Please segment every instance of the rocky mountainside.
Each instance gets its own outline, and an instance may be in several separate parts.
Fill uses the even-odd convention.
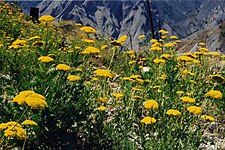
[[[120,0],[116,1],[104,0],[84,0],[74,1],[71,0],[67,1],[18,1],[18,3],[22,8],[24,10],[28,12],[30,6],[39,7],[41,15],[50,14],[59,20],[73,20],[84,25],[90,25],[94,27],[103,34],[106,34],[116,38],[124,34],[130,35],[132,37],[133,45],[138,45],[138,36],[142,34],[150,33],[150,28],[149,17],[147,13],[146,4],[146,0]],[[159,25],[163,28],[168,30],[180,38],[186,37],[196,32],[210,29],[225,21],[224,9],[225,7],[225,0],[191,0],[193,1],[185,0],[152,0],[151,3],[155,28],[158,29]]]

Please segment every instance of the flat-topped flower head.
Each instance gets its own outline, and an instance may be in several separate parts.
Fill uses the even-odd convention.
[[[101,54],[100,49],[90,46],[88,47],[83,51],[80,53],[85,54],[100,54],[100,52]]]
[[[158,102],[157,102],[154,100],[148,100],[144,102],[144,107],[147,109],[158,109],[159,105]]]
[[[38,58],[38,60],[44,63],[48,63],[49,62],[54,61],[54,59],[48,56],[42,56]]]
[[[81,79],[81,77],[79,76],[74,75],[70,75],[66,78],[70,81],[77,81]]]
[[[185,102],[194,103],[196,101],[194,100],[196,99],[192,98],[185,96],[186,97],[181,97],[180,99]]]
[[[107,77],[112,78],[113,76],[113,75],[110,70],[100,69],[98,69],[93,72],[98,76],[103,77]]]
[[[222,83],[225,79],[222,75],[217,74],[215,75],[210,75],[210,78],[214,80],[219,83]]]
[[[120,93],[114,93],[113,96],[117,99],[125,97],[124,96],[124,94]]]
[[[55,67],[59,70],[68,71],[72,69],[71,67],[65,64],[59,64]]]
[[[88,26],[84,26],[80,28],[80,31],[83,31],[87,33],[91,33],[96,34],[98,32],[92,27]]]
[[[221,92],[216,90],[211,90],[204,95],[207,97],[208,97],[216,99],[222,99],[223,96]]]
[[[37,123],[35,121],[31,120],[26,120],[22,122],[22,125],[30,125],[37,126]]]
[[[216,120],[211,116],[206,115],[202,115],[201,118],[207,121],[212,121],[212,122]]]
[[[97,108],[96,109],[96,110],[103,111],[107,110],[106,109],[106,107],[105,106],[101,106]]]
[[[34,91],[26,90],[28,91],[23,91],[21,92],[13,98],[13,102],[19,103],[17,104],[19,105],[26,104],[32,108],[30,109],[40,109],[38,108],[42,109],[48,106],[46,100],[46,98],[40,94],[34,92]]]
[[[177,110],[173,109],[169,109],[166,113],[167,115],[180,116],[181,114],[181,112]]]
[[[145,117],[139,122],[146,124],[146,125],[155,123],[156,121],[156,119],[148,116],[146,117]]]
[[[191,106],[186,109],[191,113],[196,114],[201,114],[202,110],[202,108],[195,106]]]
[[[41,16],[38,20],[41,22],[51,22],[55,20],[55,18],[50,15],[45,15]]]

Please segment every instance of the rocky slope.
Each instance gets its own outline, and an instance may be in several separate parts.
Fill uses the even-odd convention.
[[[22,10],[28,11],[30,6],[38,7],[41,14],[51,14],[59,20],[73,20],[77,22],[81,23],[85,25],[90,25],[94,27],[100,32],[111,36],[115,38],[124,34],[130,35],[132,38],[133,44],[137,49],[138,41],[138,36],[142,34],[149,34],[150,32],[149,16],[148,16],[146,8],[146,1],[142,0],[129,0],[131,1],[123,0],[114,1],[104,0],[95,1],[93,0],[85,0],[73,1],[19,1],[18,4],[24,9]],[[225,20],[224,10],[225,2],[224,0],[194,0],[190,1],[186,0],[154,0],[150,2],[152,2],[154,25],[157,30],[159,25],[158,20],[160,20],[161,28],[164,28],[168,30],[172,33],[182,38],[186,37],[198,31],[209,30],[207,29],[213,28]],[[130,45],[128,42],[128,46]]]

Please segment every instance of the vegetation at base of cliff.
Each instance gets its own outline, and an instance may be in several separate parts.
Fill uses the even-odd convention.
[[[16,6],[0,3],[0,10],[0,132],[0,148],[7,149],[18,147],[22,149],[198,149],[201,143],[208,140],[204,135],[204,131],[208,130],[210,122],[215,122],[219,124],[224,122],[225,94],[225,78],[225,56],[217,52],[209,52],[204,43],[199,43],[199,51],[194,53],[186,53],[177,56],[176,45],[180,42],[176,36],[171,35],[165,30],[160,30],[161,38],[157,39],[146,40],[145,35],[140,35],[139,38],[146,50],[142,52],[128,49],[125,44],[128,37],[124,35],[115,40],[101,35],[92,27],[66,21],[55,23],[53,17],[48,15],[39,17],[40,23],[34,23],[26,18]],[[224,132],[214,130],[214,132],[224,137]]]

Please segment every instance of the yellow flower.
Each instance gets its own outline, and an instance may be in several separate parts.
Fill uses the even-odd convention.
[[[100,48],[103,50],[109,47],[106,45],[104,45]]]
[[[126,54],[132,55],[136,52],[134,50],[130,50],[123,53]]]
[[[223,96],[221,92],[216,90],[211,90],[204,95],[207,97],[208,97],[216,99],[222,99]]]
[[[21,45],[22,46],[26,44],[26,40],[22,40],[18,39],[11,44],[13,45]]]
[[[44,45],[44,42],[42,41],[36,41],[32,43],[32,46],[40,46]]]
[[[93,80],[91,81],[98,81],[99,79],[95,77],[91,79]]]
[[[150,46],[152,47],[148,50],[153,51],[162,51],[162,48],[158,46]]]
[[[200,114],[202,112],[202,108],[195,106],[191,106],[187,108],[188,111],[194,114]]]
[[[82,52],[80,53],[85,54],[100,54],[100,50],[97,48],[90,46],[88,47]]]
[[[177,110],[173,109],[169,109],[166,113],[167,115],[180,116],[181,114],[181,112]]]
[[[3,44],[0,44],[0,48],[4,46]]]
[[[193,59],[187,56],[178,56],[177,59],[178,61],[191,62],[193,61]]]
[[[125,97],[124,96],[124,94],[120,93],[114,93],[113,96],[117,99]]]
[[[133,79],[141,78],[141,75],[131,75],[130,78]]]
[[[145,35],[141,35],[137,38],[141,39],[145,38]]]
[[[106,109],[106,107],[105,106],[101,106],[97,108],[96,109],[96,110],[103,111],[107,110]]]
[[[135,61],[131,61],[127,63],[130,65],[131,65],[137,62]]]
[[[59,70],[62,70],[67,71],[71,70],[71,67],[65,64],[59,64],[55,67]]]
[[[98,98],[97,100],[101,102],[106,103],[108,100],[109,99],[105,97],[103,98]]]
[[[167,76],[164,74],[159,77],[159,78],[163,80],[166,80]]]
[[[168,54],[163,54],[159,57],[162,59],[168,60],[172,58],[172,55]]]
[[[23,91],[21,92],[13,98],[13,102],[15,102],[19,104],[17,105],[21,105],[25,103],[29,106],[32,108],[30,109],[37,109],[39,108],[44,109],[42,108],[47,107],[47,102],[45,101],[45,97],[41,95],[34,92],[35,91],[31,91],[27,90],[29,91]]]
[[[178,37],[176,36],[170,36],[170,39],[178,39]]]
[[[212,78],[210,79],[212,79],[219,83],[223,82],[225,80],[224,77],[218,74],[214,75],[209,76]]]
[[[152,61],[157,64],[160,63],[165,63],[165,60],[163,59],[159,59],[157,58]]]
[[[83,42],[90,43],[95,43],[95,41],[94,40],[86,39],[82,39]]]
[[[195,101],[195,99],[194,98],[186,97],[181,97],[180,99],[185,102],[187,102],[194,103]]]
[[[207,45],[203,42],[198,43],[199,46],[205,46]]]
[[[114,40],[110,42],[110,44],[116,46],[120,46],[124,45],[126,40],[128,37],[127,35],[125,35],[121,36],[118,40]]]
[[[162,28],[159,32],[159,33],[164,34],[169,34],[169,32],[163,29]]]
[[[206,48],[199,48],[199,51],[202,52],[208,52],[210,51]]]
[[[202,119],[212,121],[212,122],[216,120],[212,117],[207,115],[202,115],[201,117]]]
[[[94,72],[97,76],[106,77],[112,78],[113,76],[110,70],[100,69],[95,70]]]
[[[180,94],[184,94],[184,92],[182,91],[178,91],[175,93],[179,95]]]
[[[37,123],[31,120],[26,120],[22,122],[22,125],[32,125],[37,126]]]
[[[96,34],[97,32],[93,27],[87,26],[83,26],[85,27],[81,27],[80,30],[81,31],[83,31],[87,33],[91,33]]]
[[[158,102],[157,102],[154,100],[149,100],[144,102],[144,107],[147,109],[152,109],[150,108],[154,109],[158,109],[159,105]]]
[[[129,77],[125,77],[123,78],[122,79],[122,80],[127,81],[136,81],[134,80]]]
[[[3,130],[7,129],[8,128],[8,124],[6,123],[1,123],[0,126],[0,131]]]
[[[40,61],[46,63],[53,61],[54,61],[54,59],[48,56],[42,56],[37,59]]]
[[[151,43],[155,43],[159,41],[156,39],[151,39],[150,41]]]
[[[171,48],[175,46],[174,43],[167,43],[163,46],[167,48]]]
[[[147,117],[149,116],[145,117],[139,122],[146,124],[146,125],[155,123],[156,121],[156,119],[151,117]]]
[[[33,37],[32,37],[28,39],[29,41],[37,39],[40,39],[40,36],[35,36]]]
[[[45,16],[41,16],[38,20],[42,22],[51,22],[55,20],[55,18],[50,15],[43,15]]]
[[[81,77],[80,76],[70,75],[66,78],[70,81],[77,81],[81,79]]]

